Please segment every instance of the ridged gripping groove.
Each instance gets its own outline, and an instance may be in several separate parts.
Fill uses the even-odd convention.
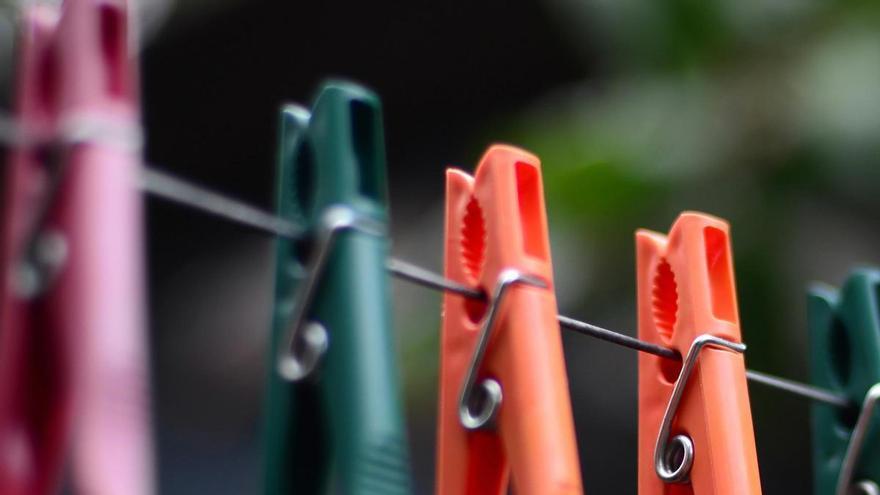
[[[478,284],[485,260],[486,252],[486,229],[482,210],[476,198],[472,196],[466,207],[462,224],[461,239],[461,259],[466,275],[472,284]],[[465,312],[471,322],[475,325],[479,323],[485,314],[487,306],[485,301],[467,298],[463,301]]]
[[[479,279],[485,257],[486,243],[486,230],[482,210],[476,198],[472,197],[467,205],[462,227],[461,238],[461,251],[462,261],[467,274],[471,279],[475,284]]]
[[[389,436],[378,442],[370,442],[360,454],[360,460],[356,464],[355,478],[354,483],[360,495],[407,495],[410,491],[408,468],[409,463],[406,446],[401,438]]]
[[[665,341],[671,340],[676,322],[678,307],[678,300],[677,285],[674,274],[669,263],[664,259],[662,259],[658,265],[654,279],[653,294],[653,314],[656,327],[658,332]]]

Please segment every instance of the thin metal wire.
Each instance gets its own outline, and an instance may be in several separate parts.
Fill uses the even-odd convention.
[[[15,119],[4,112],[0,112],[0,143],[12,147],[39,145],[44,145],[43,149],[48,178],[46,190],[42,194],[41,200],[34,209],[33,216],[34,220],[28,231],[25,251],[26,255],[31,255],[37,238],[41,232],[64,178],[66,170],[66,162],[60,159],[59,143],[52,145],[42,139],[38,139],[36,133],[26,132],[22,126],[18,125]]]
[[[242,202],[195,185],[154,168],[145,167],[142,173],[140,186],[144,191],[161,198],[223,219],[244,226],[277,236],[296,240],[301,238],[305,230],[300,226]]]
[[[791,380],[752,370],[746,370],[746,376],[749,381],[792,393],[816,401],[844,408],[851,407],[852,403],[844,396],[832,393],[823,389]]]
[[[491,377],[478,380],[478,374],[481,368],[498,313],[508,289],[514,285],[524,285],[542,288],[548,287],[541,279],[511,268],[501,271],[497,280],[492,298],[486,315],[483,319],[475,348],[470,360],[458,401],[459,420],[464,429],[477,430],[491,425],[501,404],[503,396],[501,383]]]
[[[62,262],[62,258],[46,259],[40,245],[50,240],[57,246],[63,244],[63,237],[56,232],[46,233],[46,224],[66,175],[67,169],[67,161],[62,159],[64,143],[59,140],[53,141],[49,134],[20,124],[14,116],[4,111],[0,111],[0,144],[12,148],[29,148],[40,158],[46,174],[44,189],[36,203],[31,209],[31,223],[27,226],[22,257],[16,269],[15,285],[21,296],[32,297],[45,288],[54,268],[53,264]],[[52,250],[57,254],[63,251]]]
[[[390,257],[387,264],[387,268],[390,273],[396,277],[430,289],[449,292],[458,294],[468,298],[486,300],[487,298],[486,294],[481,291],[471,288],[448,279],[440,275],[406,261],[392,257]]]
[[[295,303],[294,308],[281,340],[283,345],[278,348],[277,371],[286,380],[295,382],[304,380],[312,374],[328,347],[329,337],[327,328],[321,323],[307,318],[336,239],[343,232],[352,230],[375,237],[382,237],[386,236],[385,225],[346,206],[336,205],[322,212],[319,231],[316,236],[316,241],[306,267],[306,278],[298,286],[293,299]]]
[[[48,221],[62,186],[67,175],[68,163],[62,156],[62,152],[58,145],[43,147],[44,156],[43,165],[47,174],[46,187],[33,209],[34,213],[31,222],[27,228],[23,253],[23,259],[19,260],[17,286],[24,296],[31,297],[39,293],[47,287],[52,274],[52,270],[58,268],[41,257],[41,240],[54,238],[56,242],[64,243],[63,234],[56,232],[50,233],[46,231]],[[55,261],[61,263],[61,259],[56,258]]]
[[[66,256],[66,241],[63,233],[47,228],[48,221],[66,177],[68,168],[67,151],[74,146],[89,142],[99,142],[138,153],[142,143],[142,133],[139,125],[129,126],[112,123],[85,115],[74,113],[65,117],[55,130],[51,132],[44,128],[24,125],[6,112],[0,110],[0,143],[18,151],[23,150],[31,153],[45,174],[44,185],[35,205],[30,208],[32,214],[30,222],[26,229],[22,258],[16,267],[15,286],[21,296],[34,297],[48,287],[52,278],[63,263]]]
[[[861,480],[853,486],[853,481],[858,463],[858,459],[862,451],[870,427],[873,421],[873,413],[880,398],[880,383],[876,383],[868,391],[864,399],[843,460],[836,485],[835,495],[847,495],[858,491],[862,494],[876,494],[880,489],[874,480]]]
[[[245,226],[273,235],[293,239],[301,239],[305,230],[300,226],[242,202],[193,184],[151,167],[144,167],[140,185],[143,191],[163,199]],[[558,320],[561,327],[620,346],[670,359],[681,360],[680,354],[674,350],[568,317],[559,315]],[[460,284],[413,264],[391,257],[386,267],[392,275],[427,288],[455,293],[465,297],[486,300],[486,294]],[[846,398],[809,385],[747,369],[747,380],[810,399],[841,407],[852,406]],[[11,146],[33,146],[50,143],[53,137],[21,126],[12,115],[5,111],[0,111],[0,145]],[[63,164],[54,176],[63,177]],[[49,205],[54,194],[48,194]]]
[[[559,314],[558,321],[563,328],[621,346],[629,348],[640,352],[644,352],[668,359],[681,360],[680,354],[674,350],[610,330],[565,316]]]
[[[694,442],[687,434],[678,434],[671,438],[672,430],[672,423],[676,415],[689,379],[696,365],[702,349],[710,346],[720,348],[739,353],[743,353],[747,349],[743,343],[731,342],[710,334],[701,334],[694,339],[685,358],[664,413],[654,450],[654,464],[656,473],[665,483],[682,483],[687,481],[694,459]]]
[[[285,220],[241,202],[192,184],[149,166],[144,170],[141,183],[143,190],[158,197],[273,235],[295,239],[300,238],[304,232],[303,228]],[[558,320],[562,328],[641,352],[645,352],[667,359],[681,360],[680,354],[671,349],[565,316],[559,315]],[[386,266],[392,275],[430,289],[452,292],[470,298],[486,300],[486,294],[445,278],[416,265],[391,257]],[[747,379],[752,382],[839,407],[849,407],[851,403],[846,398],[809,385],[747,369]],[[21,133],[12,120],[0,114],[0,141],[7,144],[20,144],[29,139]]]
[[[299,240],[304,235],[304,228],[242,202],[214,192],[175,177],[157,169],[148,167],[144,169],[141,185],[144,191],[158,197],[269,234]],[[620,346],[666,358],[681,361],[681,355],[675,350],[559,314],[558,319],[560,327]],[[387,269],[393,276],[433,290],[452,292],[465,297],[486,300],[486,294],[453,281],[412,263],[391,257],[387,264]],[[849,407],[850,403],[843,397],[816,387],[752,370],[747,370],[747,380],[813,400],[841,407]]]

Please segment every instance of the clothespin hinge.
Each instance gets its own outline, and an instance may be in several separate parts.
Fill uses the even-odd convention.
[[[874,410],[880,397],[880,382],[870,388],[866,395],[848,445],[840,471],[834,495],[848,495],[852,494],[867,495],[880,495],[880,487],[874,480],[861,480],[853,484],[853,479],[858,459],[870,426]]]
[[[547,284],[537,277],[525,274],[515,269],[510,268],[504,270],[500,273],[490,305],[486,316],[483,320],[475,350],[470,362],[459,398],[458,404],[459,416],[462,426],[469,430],[476,430],[488,426],[494,418],[502,401],[502,389],[497,380],[490,378],[483,379],[477,385],[477,374],[481,366],[491,334],[492,329],[500,307],[508,288],[516,284],[523,284],[546,289]],[[472,409],[475,405],[480,410],[475,414]]]
[[[693,341],[685,359],[663,417],[655,448],[654,458],[655,470],[658,476],[666,483],[684,483],[688,481],[694,458],[694,444],[689,436],[682,434],[676,435],[670,440],[671,428],[689,378],[695,366],[701,350],[707,346],[723,348],[740,353],[744,352],[746,348],[745,344],[732,342],[709,334],[701,334]]]
[[[285,379],[293,382],[300,381],[311,375],[329,345],[329,336],[326,328],[320,322],[307,320],[307,316],[320,282],[335,239],[339,233],[351,230],[374,236],[384,236],[386,229],[382,224],[346,206],[335,205],[327,208],[321,217],[319,232],[315,235],[316,245],[306,267],[306,279],[299,287],[294,299],[296,303],[291,321],[283,338],[277,359],[277,371]]]

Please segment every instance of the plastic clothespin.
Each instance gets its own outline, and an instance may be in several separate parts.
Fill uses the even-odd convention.
[[[445,276],[450,279],[485,292],[489,297],[489,303],[446,292],[444,300],[440,379],[436,493],[442,495],[471,494],[478,495],[505,494],[510,473],[516,494],[577,494],[583,491],[554,291],[539,158],[511,146],[492,146],[481,159],[474,178],[456,169],[447,170]]]
[[[868,494],[880,494],[880,432],[877,414],[872,412],[880,391],[876,385],[880,382],[880,271],[871,269],[855,270],[840,290],[822,285],[811,286],[808,297],[808,324],[811,338],[812,384],[840,394],[852,402],[853,408],[843,408],[816,402],[812,409],[814,493],[818,495],[847,494],[851,493]]]
[[[7,167],[2,225],[2,265],[0,279],[0,379],[0,491],[3,495],[56,493],[67,470],[76,493],[137,495],[153,493],[143,281],[141,196],[138,187],[140,136],[135,50],[130,46],[128,6],[121,0],[67,0],[60,5],[27,3],[22,14],[16,117],[25,132]]]
[[[371,92],[351,83],[331,82],[324,85],[310,111],[297,106],[286,106],[281,113],[280,149],[277,199],[279,216],[305,226],[303,240],[278,239],[273,330],[266,427],[266,493],[270,495],[333,493],[356,494],[404,494],[410,492],[408,450],[400,397],[390,309],[390,282],[385,268],[389,249],[385,159],[380,99]]]
[[[728,223],[704,214],[687,212],[679,216],[668,235],[642,230],[636,233],[639,331],[640,339],[670,347],[683,355],[683,363],[647,354],[639,355],[639,442],[638,483],[640,495],[680,494],[715,495],[760,495],[761,490],[747,386],[740,331]]]

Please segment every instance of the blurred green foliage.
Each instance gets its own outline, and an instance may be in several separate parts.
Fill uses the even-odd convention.
[[[815,279],[839,285],[852,267],[880,263],[880,58],[880,2],[797,0],[544,0],[573,46],[581,52],[589,77],[487,121],[483,135],[473,137],[471,152],[477,157],[488,142],[507,141],[529,150],[541,157],[560,312],[635,335],[634,231],[642,227],[666,233],[680,211],[698,210],[727,219],[731,225],[741,323],[749,367],[801,380],[807,380],[806,286]],[[602,368],[600,354],[615,351],[595,341],[581,345],[575,336],[566,340],[570,383],[580,437],[634,447],[636,397],[634,359],[614,369]],[[754,390],[752,405],[767,493],[788,493],[791,487],[806,489],[810,453],[806,404],[773,391]],[[431,312],[438,300],[428,300],[408,309],[400,328],[431,328],[403,336],[405,374],[411,408],[418,414],[430,414],[435,393],[438,339],[435,320],[426,322],[420,310]],[[582,451],[585,479],[599,487],[616,481],[590,464],[603,454],[590,449]],[[634,449],[630,458],[612,461],[635,467]]]
[[[652,2],[636,0],[544,0],[575,47],[582,46],[585,65],[596,65],[595,73],[579,84],[560,88],[530,105],[493,118],[474,140],[474,155],[489,141],[510,141],[541,157],[558,280],[572,277],[572,266],[585,280],[559,289],[573,291],[561,299],[582,301],[561,311],[573,313],[588,311],[595,319],[632,309],[635,300],[633,232],[642,227],[665,232],[682,210],[700,210],[731,221],[741,319],[745,340],[750,344],[749,361],[757,367],[797,377],[806,377],[804,302],[805,285],[814,278],[838,284],[852,265],[880,262],[880,232],[875,233],[880,210],[880,3],[867,1],[782,0],[667,0]],[[405,364],[412,393],[436,378],[424,361],[438,343],[433,330],[405,343]],[[635,314],[631,314],[625,331],[634,332]],[[777,352],[785,344],[796,352]]]
[[[589,239],[593,253],[579,253],[594,274],[581,299],[633,298],[633,282],[618,275],[633,263],[632,232],[640,226],[666,231],[680,210],[699,209],[731,220],[743,325],[753,361],[770,367],[789,364],[771,349],[796,338],[802,341],[803,283],[807,277],[830,276],[832,284],[840,281],[846,269],[825,251],[812,249],[796,254],[804,244],[833,245],[825,236],[842,228],[838,218],[847,217],[846,236],[836,248],[841,255],[871,253],[866,259],[852,258],[851,263],[878,261],[879,246],[851,247],[865,237],[859,230],[876,230],[880,200],[880,3],[857,1],[666,0],[657,2],[553,0],[547,2],[574,43],[600,48],[584,57],[599,57],[596,76],[547,96],[504,126],[504,138],[532,150],[542,158],[548,206],[556,228],[572,230]],[[799,356],[794,365],[804,368]]]
[[[803,380],[807,379],[806,285],[815,279],[839,285],[852,267],[880,262],[880,2],[863,1],[783,0],[546,0],[569,37],[598,68],[585,82],[560,89],[491,127],[492,133],[504,128],[503,137],[536,153],[542,160],[559,292],[575,292],[560,299],[561,311],[635,333],[633,230],[643,227],[666,232],[680,210],[700,210],[727,219],[731,224],[741,322],[749,367]],[[784,493],[793,487],[806,488],[810,449],[805,402],[789,403],[776,392],[753,391],[752,401],[765,489],[770,493]],[[588,412],[577,419],[581,429],[593,422],[609,427],[615,416]],[[604,397],[608,390],[587,390],[572,376],[573,397]],[[585,478],[602,482],[601,474],[589,470],[590,452],[586,452]],[[563,284],[573,271],[582,275],[577,284]],[[633,431],[634,426],[623,419],[622,431]],[[616,380],[616,387],[633,386]]]

